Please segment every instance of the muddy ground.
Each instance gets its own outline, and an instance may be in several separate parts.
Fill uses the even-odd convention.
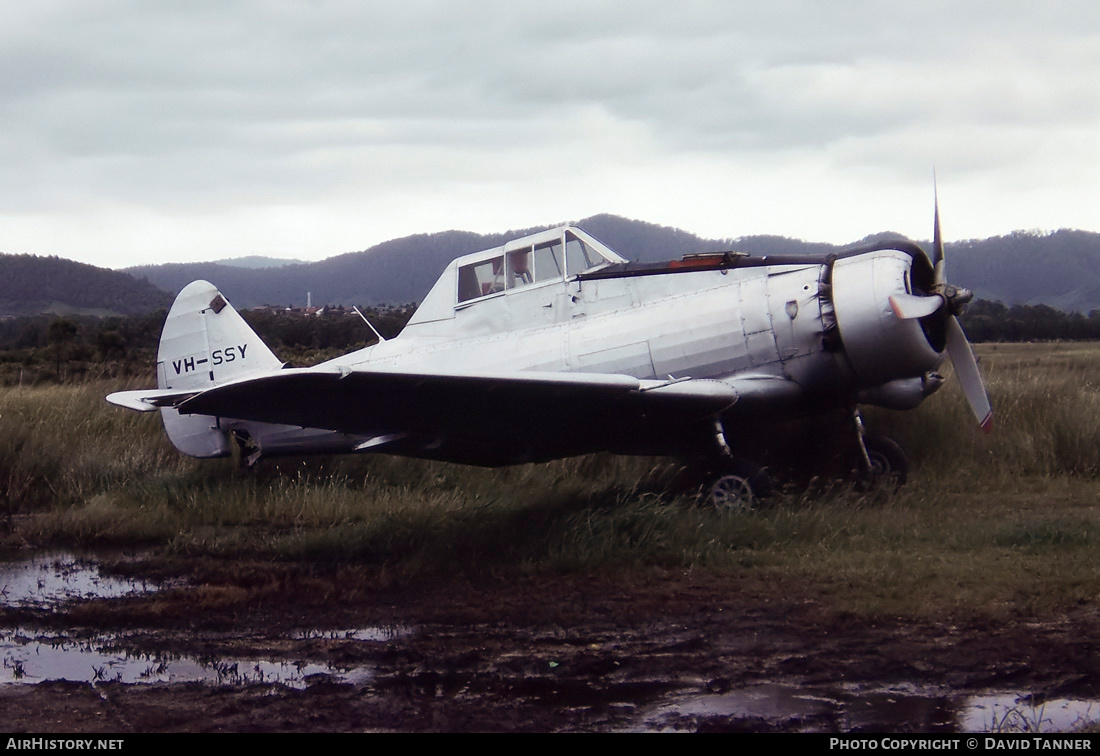
[[[378,588],[384,576],[341,570],[217,562],[184,568],[146,563],[115,567],[185,580],[149,596],[77,602],[58,610],[8,608],[0,613],[0,626],[34,627],[71,637],[116,633],[120,645],[135,652],[323,662],[369,670],[367,678],[348,683],[326,673],[309,677],[301,688],[269,684],[62,682],[0,685],[0,732],[329,731],[942,731],[958,729],[963,698],[992,690],[1086,699],[1100,697],[1100,628],[1091,609],[1055,617],[864,618],[836,612],[807,595],[778,595],[769,585],[742,585],[735,576],[651,571],[630,578],[581,576],[436,581],[431,584]],[[399,628],[392,637],[367,641],[301,629]]]

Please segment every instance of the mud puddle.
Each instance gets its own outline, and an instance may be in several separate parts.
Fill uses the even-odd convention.
[[[356,685],[369,683],[374,671],[364,667],[339,667],[313,662],[221,657],[207,658],[173,654],[141,654],[111,649],[112,639],[102,638],[86,641],[77,641],[58,636],[38,634],[22,629],[0,631],[0,657],[4,661],[0,673],[0,683],[36,683],[48,680],[91,683],[116,682],[131,684],[199,682],[214,685],[276,684],[301,689],[320,679]],[[348,630],[340,634],[339,638],[368,637],[380,634],[382,629]]]
[[[764,684],[727,692],[683,697],[659,705],[644,713],[640,726],[630,729],[648,731],[672,731],[697,728],[709,722],[741,721],[765,729],[814,732],[830,731],[861,732],[892,731],[900,721],[917,726],[924,732],[999,732],[1028,733],[1073,731],[1100,719],[1100,701],[1080,699],[1054,699],[1040,703],[1019,692],[990,693],[976,696],[950,696],[937,691],[905,686],[883,689],[845,689],[807,688],[778,684]]]
[[[80,639],[20,627],[0,629],[0,683],[36,683],[48,680],[89,683],[114,682],[130,684],[199,682],[214,685],[275,684],[304,689],[313,680],[323,679],[356,685],[368,683],[374,671],[364,667],[339,667],[315,662],[223,656],[202,658],[180,654],[142,654],[124,650],[125,636],[109,634]],[[160,583],[102,575],[96,561],[70,553],[58,552],[38,555],[22,561],[0,563],[0,604],[12,607],[50,608],[66,602],[93,599],[109,599],[153,593],[163,587]],[[413,631],[406,626],[334,630],[306,629],[290,633],[290,640],[327,640],[383,642],[405,636]]]
[[[37,555],[22,561],[0,562],[0,602],[6,606],[43,608],[66,601],[97,598],[115,598],[152,592],[159,589],[160,585],[140,580],[119,578],[101,574],[95,561],[66,552],[57,552]]]

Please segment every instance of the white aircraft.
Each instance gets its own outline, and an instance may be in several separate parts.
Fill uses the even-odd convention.
[[[905,477],[905,460],[896,443],[865,438],[858,405],[913,409],[943,384],[936,370],[948,354],[982,428],[991,428],[992,410],[972,352],[955,316],[973,295],[947,283],[937,209],[932,258],[909,240],[876,243],[828,256],[754,256],[733,252],[697,255],[666,263],[629,263],[581,229],[567,226],[538,233],[450,262],[400,335],[310,368],[286,368],[212,284],[197,280],[180,291],[165,321],[157,361],[158,389],[116,392],[107,401],[138,411],[161,410],[165,430],[179,451],[199,458],[228,456],[236,442],[247,465],[277,454],[378,452],[488,466],[542,461],[594,452],[709,457],[709,499],[719,505],[742,506],[770,484],[760,468],[732,455],[728,441],[750,422],[844,407],[851,413],[862,478]]]

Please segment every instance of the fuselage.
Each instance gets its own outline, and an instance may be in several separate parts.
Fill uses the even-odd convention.
[[[467,369],[627,374],[639,378],[718,378],[748,371],[785,376],[811,386],[815,380],[848,381],[852,374],[843,361],[823,350],[818,264],[588,280],[576,279],[501,293],[452,311],[447,318],[410,323],[399,337],[338,358],[327,364],[359,369],[381,368],[452,371]]]
[[[399,337],[337,358],[318,368],[381,369],[448,372],[467,370],[569,372],[623,374],[642,379],[724,379],[742,375],[771,376],[788,380],[798,387],[803,403],[851,403],[857,400],[903,407],[915,406],[926,395],[921,378],[943,359],[918,322],[900,320],[890,311],[889,295],[912,289],[911,272],[916,259],[910,250],[877,249],[827,260],[734,256],[699,258],[686,265],[631,265],[618,258],[580,274],[493,292],[464,302],[456,292],[457,272],[493,251],[458,259],[451,264]]]

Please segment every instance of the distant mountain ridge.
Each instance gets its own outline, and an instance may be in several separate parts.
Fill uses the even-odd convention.
[[[145,277],[167,291],[176,291],[198,277],[214,282],[241,308],[265,304],[304,305],[309,291],[313,305],[399,303],[419,301],[452,258],[497,246],[507,241],[557,224],[490,234],[455,231],[415,235],[387,241],[363,251],[343,254],[319,262],[258,270],[235,269],[211,264],[179,264],[131,268],[128,272]],[[1013,304],[1048,304],[1065,310],[1086,312],[1100,308],[1100,234],[1069,229],[1046,234],[1022,232],[981,240],[969,240],[946,245],[951,279],[974,290],[978,297]],[[685,254],[731,249],[757,254],[830,254],[852,246],[808,242],[770,234],[730,239],[706,239],[679,229],[603,214],[575,222],[628,259],[647,262],[678,258]],[[894,232],[872,233],[855,244],[902,236]]]
[[[979,240],[968,240],[948,245],[946,253],[950,279],[973,289],[978,297],[1010,304],[1045,304],[1062,310],[1086,313],[1100,308],[1100,234],[1077,230],[1063,229],[1048,233],[1018,231],[1011,234]]]
[[[258,255],[250,255],[245,256],[212,261],[212,263],[233,267],[252,269],[259,269],[283,267],[287,265],[300,264],[306,263],[308,261],[297,259],[280,258]]]
[[[102,316],[144,314],[171,303],[172,296],[147,281],[139,280],[128,274],[52,256],[0,254],[0,316],[30,315],[51,312],[61,315],[77,314]]]
[[[387,241],[365,250],[338,255],[318,262],[285,264],[280,267],[244,268],[230,262],[176,263],[110,271],[54,257],[41,258],[25,255],[0,255],[0,315],[74,311],[92,314],[132,314],[166,306],[176,291],[197,278],[214,282],[237,307],[305,305],[308,292],[313,304],[397,304],[420,301],[451,259],[502,244],[508,240],[560,224],[490,234],[456,231],[414,235]],[[1085,313],[1100,308],[1100,234],[1071,229],[1045,234],[1022,232],[981,240],[969,240],[946,245],[951,280],[974,290],[977,297],[1012,304],[1042,304]],[[827,254],[842,251],[845,246],[801,241],[779,236],[751,236],[732,239],[705,239],[683,230],[604,214],[575,222],[629,259],[646,262],[679,258],[685,254],[732,249],[757,254]],[[867,236],[856,244],[899,235],[883,232]]]
[[[231,269],[223,264],[205,263],[171,264],[130,268],[125,272],[144,277],[167,291],[177,291],[191,281],[200,278],[214,282],[237,307],[254,307],[262,304],[304,306],[308,292],[314,305],[400,303],[420,301],[448,263],[456,257],[501,245],[509,240],[562,224],[551,224],[493,234],[453,231],[414,235],[388,241],[363,251],[343,254],[317,262],[258,270]],[[734,240],[705,239],[679,229],[603,214],[574,222],[631,260],[650,261],[678,258],[685,254],[731,249]],[[841,248],[831,245],[805,242],[776,236],[761,236],[737,240],[744,250],[761,254],[829,252]]]

